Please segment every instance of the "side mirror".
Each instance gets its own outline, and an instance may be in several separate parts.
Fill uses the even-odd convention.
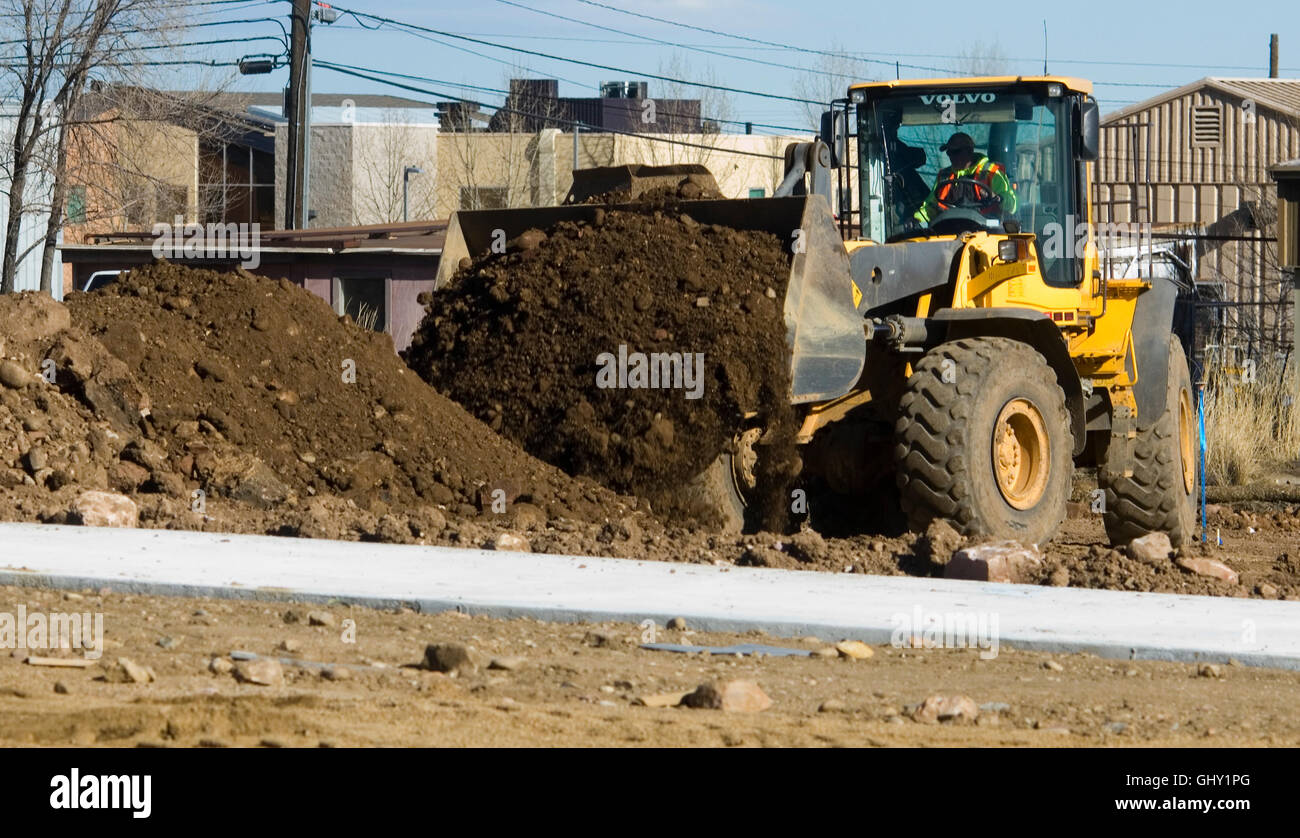
[[[845,120],[845,112],[838,110],[828,110],[821,115],[820,139],[830,148],[831,153],[830,168],[838,168],[846,153]]]
[[[1088,99],[1082,103],[1079,113],[1080,132],[1078,156],[1084,161],[1096,161],[1099,156],[1099,107],[1095,100]]]

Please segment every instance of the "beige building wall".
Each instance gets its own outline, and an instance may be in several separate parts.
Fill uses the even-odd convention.
[[[196,220],[199,176],[197,132],[163,122],[107,119],[93,126],[80,126],[68,149],[68,188],[85,190],[85,223],[65,225],[65,242],[83,242],[89,235],[126,230],[147,230],[157,221],[173,222],[176,211],[180,211],[188,222]]]
[[[308,206],[315,215],[308,227],[323,228],[401,222],[403,173],[407,165],[422,169],[422,174],[412,174],[409,181],[410,220],[434,219],[438,137],[437,125],[393,121],[374,123],[342,123],[312,124],[311,135]],[[276,179],[276,223],[283,223],[286,201],[288,124],[278,124],[275,137]]]
[[[438,179],[434,209],[438,217],[445,217],[462,208],[545,206],[561,204],[572,183],[575,155],[575,135],[551,130],[536,134],[510,133],[442,133],[438,147]],[[577,168],[632,164],[661,165],[680,163],[703,163],[714,175],[724,196],[743,199],[759,188],[769,197],[782,179],[784,147],[792,142],[807,141],[809,137],[715,134],[657,135],[653,138],[604,133],[577,134]],[[666,143],[662,139],[674,140],[681,144]]]
[[[392,123],[354,125],[351,146],[353,224],[366,225],[403,221],[403,181],[405,169],[411,167],[421,169],[420,173],[412,173],[407,180],[407,198],[409,206],[409,220],[431,220],[438,217],[435,212],[435,185],[437,181],[437,156],[438,130],[436,125]]]

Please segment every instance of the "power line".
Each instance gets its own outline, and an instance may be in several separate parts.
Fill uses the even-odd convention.
[[[578,2],[623,14],[683,28],[780,49],[835,58],[852,60],[865,63],[952,74],[953,70],[922,65],[904,64],[894,61],[864,58],[854,54],[807,48],[773,42],[693,25],[619,8],[592,0],[578,0]]]
[[[314,65],[328,70],[425,95],[455,100],[467,104],[502,112],[540,119],[581,129],[594,129],[581,121],[560,118],[472,100],[439,91],[426,89],[345,68],[330,62],[316,61]],[[661,143],[775,160],[784,160],[783,156],[727,148],[673,139],[653,134],[641,133],[608,128],[599,128],[601,133],[618,134]]]
[[[821,105],[826,103],[802,98],[736,88],[704,82],[686,80],[663,75],[565,57],[491,42],[405,22],[366,12],[360,12],[335,6],[337,10],[358,20],[363,17],[391,25],[471,42],[499,49],[620,73],[624,73],[679,84],[765,98],[794,102],[801,104],[814,104]]]
[[[758,59],[731,55],[703,47],[695,47],[625,31],[535,8],[510,0],[496,0],[496,2],[566,21],[667,46],[692,50],[726,58],[807,73],[853,79],[858,77],[849,74],[785,64]]]
[[[336,62],[322,61],[318,59],[315,64],[328,65],[395,78],[438,84],[450,85],[465,89],[470,89],[510,96],[512,91],[504,89],[461,83],[416,75],[381,70]],[[809,133],[809,129],[740,119],[728,119],[699,113],[698,117],[701,121],[767,128],[804,134]],[[656,113],[672,117],[696,118],[696,114],[687,114],[662,110],[657,108]]]

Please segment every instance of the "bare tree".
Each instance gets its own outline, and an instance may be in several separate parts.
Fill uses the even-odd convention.
[[[998,41],[987,42],[978,39],[967,47],[963,47],[953,65],[953,71],[960,75],[977,76],[1005,75],[1010,73],[1010,62]]]
[[[556,97],[522,93],[512,96],[490,117],[471,104],[463,103],[449,114],[450,131],[442,133],[439,142],[451,151],[450,170],[439,171],[438,188],[446,203],[458,209],[477,209],[552,205],[556,198],[535,181],[541,142],[546,131],[572,131],[571,120]],[[508,79],[520,79],[526,71],[519,68],[508,73]]]
[[[794,96],[814,102],[802,104],[801,109],[807,126],[814,131],[819,130],[822,113],[829,109],[831,100],[846,97],[848,86],[856,81],[869,81],[863,75],[865,69],[861,60],[849,54],[843,45],[835,43],[813,58],[811,71],[797,73],[793,84]]]
[[[14,291],[23,212],[27,205],[27,187],[41,146],[52,133],[54,193],[56,200],[64,194],[59,163],[66,159],[66,135],[60,115],[76,105],[77,97],[92,69],[120,63],[142,32],[156,31],[161,0],[0,0],[0,20],[10,21],[0,29],[18,36],[12,40],[21,44],[12,62],[2,65],[12,85],[17,109],[12,121],[13,131],[10,152],[10,200],[6,224],[3,263],[0,267],[0,292]],[[48,269],[43,271],[42,286],[48,292],[51,282]],[[62,205],[49,208],[54,215],[61,214]]]
[[[428,180],[413,180],[409,192],[409,215],[413,218],[429,219],[436,217],[434,190],[421,184],[432,183],[434,178],[435,148],[426,131],[412,122],[407,114],[391,109],[385,113],[382,125],[367,126],[368,133],[357,155],[358,176],[365,186],[357,193],[355,211],[358,223],[381,223],[403,221],[403,183],[406,167],[414,165],[424,171],[415,177]]]
[[[670,81],[657,81],[658,95],[647,97],[656,101],[656,119],[663,119],[673,128],[680,128],[692,122],[693,114],[685,111],[682,102],[699,99],[700,132],[673,131],[692,145],[678,145],[650,140],[636,144],[646,158],[643,162],[654,164],[681,163],[698,163],[707,166],[717,156],[722,134],[735,127],[736,107],[731,95],[715,88]],[[721,85],[711,63],[697,68],[682,51],[674,50],[658,67],[658,75],[674,78],[694,78],[711,85]]]

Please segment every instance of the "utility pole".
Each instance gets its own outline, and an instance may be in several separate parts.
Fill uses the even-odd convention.
[[[304,229],[307,225],[307,203],[308,151],[310,128],[310,16],[311,0],[293,0],[291,16],[290,67],[289,84],[286,90],[284,115],[288,123],[288,143],[286,164],[285,229]]]
[[[1269,78],[1279,78],[1279,35],[1275,33],[1270,36]]]

